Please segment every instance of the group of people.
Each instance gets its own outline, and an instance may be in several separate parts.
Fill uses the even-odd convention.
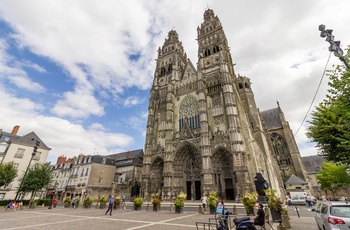
[[[23,203],[22,201],[18,202],[14,201],[11,201],[7,204],[6,209],[7,210],[11,211],[12,210],[16,211],[18,209],[22,209],[23,207]]]
[[[261,226],[264,225],[265,221],[265,217],[264,206],[262,203],[259,203],[258,208],[256,215],[252,218],[251,223],[255,224],[253,225],[257,225]],[[203,209],[203,213],[205,214],[206,212],[206,208],[207,198],[205,194],[203,194],[202,198],[201,196],[201,201]],[[223,201],[222,204],[218,204],[222,206],[223,206]]]

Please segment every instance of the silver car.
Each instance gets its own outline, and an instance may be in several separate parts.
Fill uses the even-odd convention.
[[[349,230],[350,228],[350,204],[343,202],[320,202],[317,207],[315,211],[316,211],[316,215],[315,218],[318,228],[318,229],[323,230]]]

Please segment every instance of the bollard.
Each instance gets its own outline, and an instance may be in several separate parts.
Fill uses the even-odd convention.
[[[282,215],[282,219],[283,227],[284,225],[286,229],[291,229],[291,226],[289,220],[289,216],[287,215]]]
[[[202,207],[203,206],[199,205],[198,210],[199,213],[203,213]]]
[[[149,204],[147,204],[146,212],[147,211],[149,211]]]
[[[173,210],[173,204],[171,204],[169,208],[169,211],[172,212]]]
[[[233,205],[233,212],[232,210],[233,215],[238,215],[236,205]]]
[[[126,203],[124,201],[123,209],[126,210]]]

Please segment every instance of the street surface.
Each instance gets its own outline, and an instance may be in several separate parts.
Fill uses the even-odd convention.
[[[204,214],[198,212],[199,203],[194,203],[190,202],[185,204],[184,212],[180,214],[176,214],[170,211],[170,204],[166,204],[162,205],[162,210],[157,212],[152,212],[151,206],[147,212],[147,203],[144,204],[141,211],[132,211],[132,203],[128,203],[125,210],[121,209],[117,210],[113,210],[112,215],[105,215],[106,209],[94,209],[96,208],[86,209],[80,207],[76,209],[70,208],[64,208],[62,205],[52,209],[38,207],[34,209],[25,209],[17,211],[0,211],[0,229],[12,230],[19,229],[33,230],[62,229],[79,229],[83,230],[90,229],[111,229],[132,230],[137,229],[148,230],[167,229],[165,230],[185,229],[196,229],[196,221],[208,222],[208,219],[213,217],[214,215],[208,213]],[[291,224],[293,230],[303,229],[307,228],[311,230],[316,230],[316,225],[313,217],[315,212],[308,211],[305,206],[298,206],[299,212],[301,218],[297,218],[297,213],[293,207],[288,208],[289,215],[291,216]],[[237,209],[239,216],[246,216],[241,204],[226,204],[229,209],[235,205]],[[276,230],[278,223],[273,223],[274,230]]]

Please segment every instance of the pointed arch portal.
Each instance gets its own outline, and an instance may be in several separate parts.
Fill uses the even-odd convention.
[[[212,159],[212,164],[214,171],[214,183],[219,193],[219,196],[224,199],[229,200],[234,200],[236,193],[235,184],[237,180],[233,172],[233,159],[232,155],[228,149],[221,147],[214,151]]]
[[[148,192],[151,193],[162,192],[163,184],[164,186],[163,177],[163,173],[164,163],[163,159],[162,159],[158,157],[153,162],[151,166],[150,184],[149,187],[150,191]],[[162,195],[161,193],[160,195]]]
[[[173,164],[174,172],[174,185],[175,183],[174,190],[175,194],[177,194],[181,191],[187,192],[187,200],[199,200],[201,197],[202,163],[200,150],[196,146],[189,142],[185,142],[180,146],[176,152]]]

